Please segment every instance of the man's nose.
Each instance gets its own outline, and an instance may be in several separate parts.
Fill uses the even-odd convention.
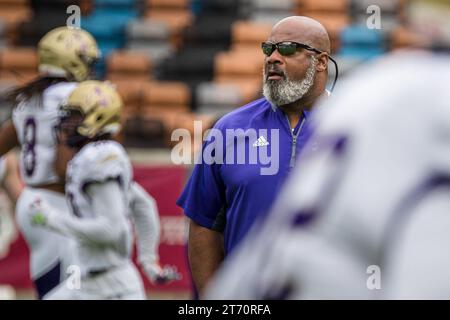
[[[281,54],[279,53],[277,49],[275,49],[271,54],[271,55],[266,57],[266,63],[269,64],[281,64],[283,63],[283,59]]]

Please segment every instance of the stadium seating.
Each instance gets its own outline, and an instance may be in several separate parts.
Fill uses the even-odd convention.
[[[92,2],[89,0],[30,0],[29,2],[32,13],[31,17],[17,26],[17,36],[15,36],[14,43],[20,46],[36,46],[41,37],[52,29],[66,24],[68,18],[67,9],[70,6],[75,5],[79,7],[82,14],[88,14],[92,9]]]
[[[392,50],[408,47],[413,46],[418,41],[416,33],[404,26],[399,26],[395,28],[394,28],[390,34],[389,44],[389,48]]]
[[[170,39],[173,45],[177,46],[180,45],[182,31],[189,25],[192,23],[193,17],[192,11],[190,9],[188,0],[171,0],[167,1],[159,0],[147,0],[146,2],[144,16],[149,21],[162,23],[166,25],[170,33]]]
[[[244,50],[257,52],[261,50],[261,43],[267,39],[270,34],[272,26],[271,24],[267,23],[248,21],[244,20],[234,22],[231,28],[231,49],[236,51],[237,50]]]
[[[258,90],[261,86],[262,80],[262,70],[263,56],[260,51],[254,52],[235,50],[237,51],[222,52],[217,55],[215,61],[215,70],[214,81],[218,83],[231,83],[238,84],[243,100],[247,102],[256,96]]]
[[[97,66],[97,75],[103,78],[105,70],[105,60],[111,51],[125,47],[125,29],[127,24],[132,20],[138,18],[138,13],[135,1],[115,0],[106,0],[104,1],[95,1],[93,9],[91,14],[82,18],[81,21],[81,27],[92,33],[98,42],[103,58]]]
[[[171,41],[171,34],[168,25],[162,22],[141,19],[139,20],[134,20],[129,23],[126,28],[126,47],[135,51],[139,51],[147,55],[157,64],[174,53],[175,47]]]
[[[261,86],[262,55],[260,47],[262,41],[266,40],[270,32],[272,26],[266,23],[243,20],[239,20],[234,22],[231,26],[231,47],[229,51],[223,51],[216,54],[214,62],[214,75],[213,82],[203,82],[197,87],[196,92],[197,111],[203,113],[219,116],[235,108],[248,102],[257,96]]]
[[[124,106],[124,111],[123,116],[125,121],[129,118],[134,117],[139,115],[142,99],[142,82],[136,81],[130,81],[129,79],[125,79],[120,79],[110,80],[116,87],[119,93],[122,98]]]
[[[237,83],[225,83],[203,82],[196,89],[197,112],[203,114],[207,114],[218,117],[228,112],[245,103],[244,99],[241,95],[242,88]]]
[[[294,12],[294,4],[292,0],[273,1],[267,0],[248,0],[246,11],[248,12],[249,20],[267,23],[272,25],[281,19],[288,16],[292,15]]]
[[[9,25],[14,25],[29,19],[31,15],[31,11],[29,6],[27,0],[0,0],[0,20]]]
[[[2,80],[7,80],[22,83],[24,83],[32,79],[37,76],[37,57],[35,49],[29,48],[5,48],[0,53],[0,76]]]
[[[123,50],[121,51],[116,51],[110,54],[107,59],[107,75],[108,79],[113,80],[127,80],[135,82],[136,81],[145,81],[150,79],[152,67],[152,63],[149,57],[145,54],[128,50]]]
[[[97,76],[112,81],[117,87],[124,100],[125,110],[123,118],[124,130],[124,140],[129,146],[150,147],[170,147],[170,131],[179,126],[192,129],[187,123],[193,119],[202,119],[209,123],[221,115],[256,98],[261,96],[263,58],[260,47],[261,42],[266,40],[274,23],[284,17],[295,14],[310,16],[324,24],[330,35],[333,55],[338,61],[341,75],[345,75],[366,59],[376,57],[390,49],[400,48],[413,42],[415,35],[400,25],[405,0],[282,0],[276,1],[261,0],[0,0],[0,82],[6,86],[27,81],[36,75],[36,55],[34,48],[41,37],[52,28],[65,24],[67,17],[67,5],[79,5],[83,15],[81,20],[82,26],[95,36],[104,55],[97,67]],[[382,30],[371,30],[364,26],[370,14],[366,11],[369,5],[378,5],[383,11]],[[330,63],[329,85],[335,73]]]

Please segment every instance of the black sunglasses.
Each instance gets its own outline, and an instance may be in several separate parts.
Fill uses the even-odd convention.
[[[261,46],[263,52],[266,56],[270,56],[277,49],[279,53],[284,56],[288,56],[293,54],[300,48],[301,48],[318,53],[322,53],[323,52],[306,44],[289,41],[282,41],[284,42],[275,43],[267,42],[263,42]]]
[[[265,55],[269,57],[276,49],[283,56],[289,56],[294,54],[300,48],[320,54],[324,52],[306,44],[290,41],[284,41],[276,43],[267,42],[263,42],[261,45],[262,50]],[[336,71],[334,81],[330,90],[333,91],[335,85],[338,77],[338,68],[337,63],[332,57],[328,55],[328,58],[334,63]]]

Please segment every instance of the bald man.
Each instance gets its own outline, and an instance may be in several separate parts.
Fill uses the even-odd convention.
[[[450,0],[411,0],[405,5],[405,15],[410,31],[414,33],[416,48],[390,54],[358,70],[341,84],[339,92],[316,112],[313,121],[314,132],[299,160],[301,165],[292,172],[265,223],[248,237],[225,263],[204,296],[213,299],[447,299],[450,295],[450,252],[448,248],[450,239],[450,94],[448,88],[450,74]]]
[[[186,216],[190,219],[188,246],[189,261],[195,285],[201,294],[206,284],[226,256],[231,253],[248,232],[254,222],[264,217],[271,206],[282,184],[294,165],[297,154],[307,139],[307,128],[309,113],[320,97],[326,94],[327,66],[330,50],[330,42],[326,29],[318,22],[308,17],[294,16],[283,19],[275,25],[267,41],[262,44],[262,50],[265,55],[263,73],[263,98],[254,101],[226,115],[217,122],[203,145],[201,161],[196,166],[177,204],[183,208]]]
[[[275,25],[267,42],[262,45],[265,56],[263,83],[263,92],[266,99],[273,105],[285,112],[293,129],[300,121],[303,111],[310,111],[317,99],[324,94],[328,75],[327,71],[328,59],[330,52],[330,42],[328,34],[324,27],[316,20],[301,16],[292,16],[282,20]],[[287,55],[283,55],[284,51],[278,49],[277,45],[286,47],[290,45],[297,47],[294,53]]]

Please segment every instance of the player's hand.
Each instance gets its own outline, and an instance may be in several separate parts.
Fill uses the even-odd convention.
[[[48,223],[49,218],[50,210],[49,206],[43,201],[40,199],[36,199],[30,206],[30,218],[31,222],[33,225],[46,226]]]
[[[147,276],[153,284],[165,284],[170,282],[175,281],[181,280],[182,276],[177,270],[176,266],[171,266],[165,265],[167,266],[162,267],[157,263],[145,263],[145,261],[142,265],[144,271]]]

